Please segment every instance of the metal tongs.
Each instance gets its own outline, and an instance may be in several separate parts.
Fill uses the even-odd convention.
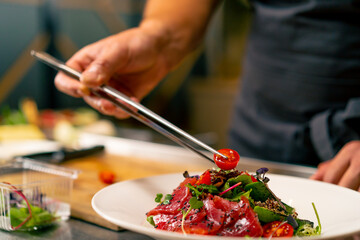
[[[220,155],[227,160],[227,157],[182,130],[174,125],[153,112],[141,104],[133,101],[126,95],[111,87],[103,84],[102,86],[90,89],[91,93],[97,96],[105,99],[111,102],[134,118],[172,140],[180,145],[189,149],[201,156],[214,163],[214,160],[185,141],[174,134],[176,133],[193,143],[198,145],[214,154]],[[81,73],[69,67],[59,60],[44,52],[39,52],[32,50],[30,54],[42,62],[57,70],[62,72],[75,79],[80,80]],[[175,132],[172,133],[164,128],[165,127]]]

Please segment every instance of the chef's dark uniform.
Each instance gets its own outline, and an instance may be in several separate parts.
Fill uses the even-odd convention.
[[[331,159],[347,142],[360,138],[360,0],[253,0],[252,4],[254,9],[254,15],[245,58],[244,73],[233,113],[230,131],[229,147],[238,150],[240,155],[274,161],[310,165],[316,165],[322,161]]]

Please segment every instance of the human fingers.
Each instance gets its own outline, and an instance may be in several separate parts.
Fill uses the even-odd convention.
[[[360,151],[360,141],[354,141],[347,143],[336,155],[333,159],[329,161],[329,167],[328,165],[321,180],[327,182],[337,184],[339,184],[340,180],[347,170],[349,168],[351,161],[356,153],[356,151]]]
[[[54,82],[56,88],[62,92],[74,97],[82,97],[83,95],[81,91],[79,90],[82,86],[82,84],[78,81],[77,81],[72,78],[61,72],[59,72],[56,76]]]
[[[92,107],[94,108],[100,112],[105,115],[113,115],[115,110],[115,106],[110,102],[102,98],[92,95],[90,96],[84,96],[84,101]]]
[[[127,112],[120,108],[114,105],[114,104],[107,100],[96,96],[85,96],[84,99],[89,105],[105,115],[113,116],[119,119],[125,119],[130,117],[130,116]],[[138,102],[138,100],[134,98],[131,98],[133,101]],[[131,106],[127,107],[130,108],[134,110]]]
[[[322,181],[328,167],[330,163],[330,161],[325,161],[327,162],[320,163],[318,166],[317,170],[310,178],[310,179]]]
[[[65,93],[74,97],[81,97],[87,95],[91,94],[90,93],[89,89],[83,84],[77,80],[67,75],[60,71],[56,76],[54,82],[55,86],[61,91]],[[82,72],[91,61],[91,59],[87,52],[83,49],[78,52],[66,62],[66,65],[80,72]]]
[[[360,152],[358,151],[355,153],[350,161],[350,164],[343,176],[341,178],[338,185],[350,188],[356,190],[360,191]]]
[[[316,172],[311,178],[311,179],[323,181],[338,184],[342,186],[351,188],[355,190],[360,190],[359,184],[360,180],[360,141],[352,141],[345,145],[333,159],[320,164]]]
[[[113,43],[109,40],[109,44],[102,44],[101,49],[94,58],[84,70],[80,79],[80,81],[89,87],[96,87],[101,85],[107,82],[114,74],[117,68],[126,61],[128,54],[126,46],[121,46],[117,43]]]

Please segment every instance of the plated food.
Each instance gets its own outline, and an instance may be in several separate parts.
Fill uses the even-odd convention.
[[[311,203],[314,202],[321,221],[321,235],[311,236],[312,240],[344,239],[360,235],[360,209],[355,207],[359,205],[360,199],[360,194],[354,190],[327,183],[294,176],[282,175],[271,173],[265,173],[270,180],[268,184],[272,191],[284,202],[295,207],[298,214],[298,218],[310,220],[316,224],[317,220]],[[105,187],[96,193],[92,200],[92,206],[96,213],[104,219],[125,229],[148,236],[155,239],[170,240],[223,240],[227,237],[212,235],[186,234],[158,229],[147,222],[145,213],[148,212],[158,204],[153,201],[157,193],[169,193],[184,180],[181,172],[179,173],[164,174],[135,179],[120,181]],[[201,175],[203,172],[191,172],[191,175]],[[235,237],[237,239],[247,240],[249,238]],[[298,237],[293,237],[293,239],[298,239]]]
[[[259,168],[253,176],[247,172],[234,169],[239,159],[238,154],[232,150],[219,151],[229,158],[219,160],[219,156],[215,156],[215,163],[222,168],[214,169],[209,169],[200,175],[190,176],[187,172],[183,174],[185,178],[173,192],[165,195],[159,192],[154,200],[159,204],[154,208],[146,213],[147,221],[157,229],[188,234],[248,237],[283,237],[320,235],[322,227],[314,204],[314,213],[318,220],[318,226],[315,227],[313,222],[305,219],[300,219],[294,207],[282,202],[270,189],[267,184],[271,180],[265,176],[268,168]]]

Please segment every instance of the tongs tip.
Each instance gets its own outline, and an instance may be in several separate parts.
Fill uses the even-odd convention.
[[[34,50],[31,50],[30,53],[31,56],[36,56],[37,54],[38,53]]]
[[[214,154],[219,155],[223,158],[227,159],[229,158],[225,155],[217,151],[214,152],[216,153]]]

